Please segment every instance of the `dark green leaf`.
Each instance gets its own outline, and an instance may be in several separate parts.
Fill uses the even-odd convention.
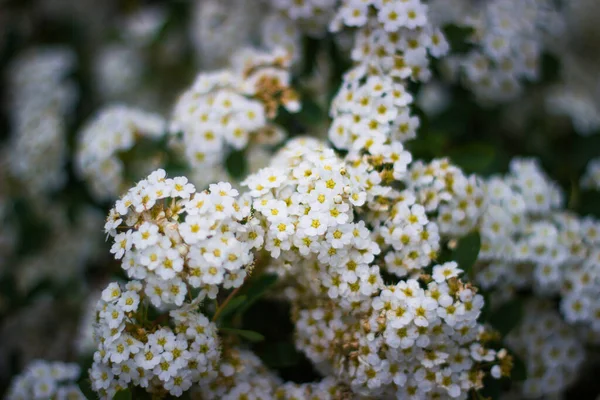
[[[407,149],[412,153],[415,158],[427,158],[439,157],[446,154],[445,146],[446,148],[448,141],[448,133],[445,131],[435,130],[424,133],[413,140],[407,143]]]
[[[484,304],[481,310],[481,313],[479,319],[480,321],[487,322],[489,319],[491,312],[491,294],[489,291],[483,290],[479,290],[479,294],[483,296],[484,300]]]
[[[296,349],[293,343],[287,342],[279,342],[269,345],[267,351],[261,356],[265,364],[271,368],[284,368],[293,366],[298,364],[298,363],[301,358],[301,354]]]
[[[444,34],[450,45],[453,53],[467,53],[472,47],[468,40],[473,33],[473,28],[451,24],[444,27],[443,30]]]
[[[523,381],[527,379],[527,371],[526,366],[522,359],[516,355],[512,353],[513,361],[513,367],[511,373],[511,380],[516,381]]]
[[[247,169],[247,165],[246,158],[243,151],[232,151],[227,157],[225,162],[227,170],[232,177],[239,179],[243,178],[245,176]]]
[[[502,380],[495,379],[490,376],[486,376],[483,381],[484,387],[480,390],[475,398],[480,399],[489,399],[496,400],[500,399],[502,391]]]
[[[326,114],[316,102],[309,98],[304,98],[302,103],[302,107],[297,117],[302,120],[305,124],[314,126],[324,121]]]
[[[306,76],[310,76],[314,71],[317,64],[317,56],[319,53],[319,48],[321,45],[321,41],[310,37],[304,36],[302,41],[303,49],[303,68],[302,75]]]
[[[125,389],[125,390],[118,391],[113,398],[113,400],[130,400],[132,399],[132,395],[130,390],[129,389]]]
[[[490,144],[478,143],[471,143],[450,150],[448,154],[451,160],[463,169],[468,173],[482,173],[487,172],[488,168],[493,162],[495,158],[495,149]]]
[[[254,280],[250,281],[250,285],[245,293],[247,301],[238,308],[237,313],[242,314],[264,294],[269,288],[275,284],[278,278],[277,275],[271,274],[263,274]]]
[[[519,298],[508,302],[496,309],[491,313],[490,320],[491,325],[503,335],[501,336],[505,336],[520,323],[523,315],[523,303]]]
[[[457,262],[459,267],[463,270],[465,274],[470,274],[472,268],[477,259],[480,250],[481,240],[478,232],[473,232],[460,239],[452,255],[452,259]]]
[[[241,337],[249,341],[254,342],[259,342],[264,340],[264,336],[263,335],[259,333],[254,331],[237,329],[229,328],[220,328],[220,330],[226,333],[230,333]]]
[[[224,307],[219,316],[221,319],[234,312],[247,300],[247,296],[243,295],[241,295],[236,297],[229,301],[229,303]]]
[[[583,215],[591,215],[600,218],[600,192],[596,191],[584,191],[580,193],[579,200],[578,210],[577,211]]]

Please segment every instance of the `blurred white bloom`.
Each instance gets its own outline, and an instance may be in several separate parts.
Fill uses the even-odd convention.
[[[36,360],[29,364],[25,372],[15,378],[12,382],[7,395],[7,400],[44,400],[49,398],[85,400],[85,397],[77,385],[77,380],[80,374],[80,369],[78,365],[74,363],[50,362],[40,360]]]
[[[10,67],[8,80],[9,100],[9,111],[12,133],[6,152],[10,173],[25,185],[29,193],[50,192],[61,188],[67,179],[65,167],[67,154],[66,131],[67,120],[74,107],[77,94],[74,84],[68,80],[67,75],[75,68],[75,55],[67,48],[34,48],[20,55]]]
[[[97,113],[83,128],[79,135],[77,152],[75,160],[78,174],[88,183],[94,196],[101,200],[115,199],[128,183],[126,177],[132,176],[136,179],[146,174],[156,167],[155,163],[145,153],[142,159],[138,160],[133,156],[128,157],[122,156],[143,140],[159,141],[166,132],[166,122],[158,115],[120,105],[114,105],[106,108]]]

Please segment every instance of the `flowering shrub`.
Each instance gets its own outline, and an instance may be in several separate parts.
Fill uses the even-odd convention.
[[[71,5],[60,1],[8,4],[0,15],[0,53],[10,61],[3,72],[5,103],[0,116],[0,224],[0,344],[0,395],[13,399],[368,399],[596,398],[600,391],[596,382],[600,320],[600,159],[597,57],[587,50],[597,48],[598,26],[586,16],[598,8],[592,1],[510,0],[286,0],[169,2],[116,6],[118,2]]]

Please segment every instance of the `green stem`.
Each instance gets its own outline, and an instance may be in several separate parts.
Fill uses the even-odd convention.
[[[233,298],[241,288],[244,285],[240,285],[240,286],[233,290],[228,296],[225,300],[217,309],[212,319],[213,322],[215,322],[220,314],[227,305]]]

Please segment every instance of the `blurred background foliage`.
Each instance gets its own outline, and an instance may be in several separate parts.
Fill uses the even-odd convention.
[[[511,159],[516,155],[538,157],[549,175],[560,184],[567,196],[568,209],[600,218],[600,193],[583,190],[578,182],[589,160],[600,155],[600,135],[581,136],[575,133],[568,119],[544,113],[542,90],[559,80],[560,61],[547,53],[542,60],[542,80],[528,84],[524,96],[511,104],[484,107],[475,101],[471,93],[458,85],[447,85],[450,102],[439,115],[430,116],[415,106],[421,125],[417,138],[407,144],[414,158],[428,160],[446,156],[467,172],[487,176],[506,173]],[[191,1],[167,1],[107,0],[93,23],[100,29],[90,29],[77,18],[53,18],[51,13],[36,12],[43,0],[4,0],[0,5],[2,32],[5,40],[0,41],[0,57],[3,74],[14,57],[24,49],[42,45],[66,45],[77,53],[77,67],[72,77],[77,83],[79,94],[76,111],[68,122],[68,143],[72,154],[76,135],[85,120],[102,105],[93,88],[92,57],[104,40],[118,40],[119,34],[111,28],[113,19],[147,5],[157,5],[166,9],[166,19],[159,33],[144,51],[147,67],[143,80],[154,87],[165,115],[179,92],[194,79],[197,69],[183,28],[189,24]],[[247,296],[225,315],[233,333],[229,339],[247,342],[268,367],[275,369],[284,379],[299,382],[313,381],[318,375],[311,364],[294,346],[289,305],[262,297],[266,290],[275,283],[274,277],[264,275],[251,280],[238,295]],[[293,77],[301,92],[302,110],[296,114],[280,111],[277,121],[293,136],[322,131],[329,121],[327,105],[315,98],[314,90],[302,84],[324,64],[331,66],[328,100],[332,99],[349,65],[346,57],[329,35],[322,39],[303,38],[303,64]],[[18,292],[13,274],[5,273],[0,278],[0,320],[5,320],[40,297],[50,295],[60,306],[61,312],[75,322],[79,319],[83,288],[76,282],[65,282],[61,287],[44,280],[26,294]],[[23,199],[15,198],[12,218],[18,221],[19,230],[14,258],[34,253],[48,241],[49,231],[43,219]],[[110,204],[96,204],[69,164],[69,184],[52,196],[69,206],[71,218],[77,218],[76,209],[83,204],[93,204],[105,212]],[[486,309],[482,317],[504,336],[518,324],[523,312],[523,303],[516,299],[493,311]],[[600,392],[600,382],[593,377],[600,375],[600,363],[593,359],[579,382],[573,386],[568,398],[591,399]],[[468,275],[480,249],[478,234],[464,237],[445,258],[457,260]],[[89,266],[84,274],[89,288],[114,277],[125,278],[117,262],[105,260],[101,264]],[[231,152],[226,162],[227,169],[233,177],[243,177],[248,170],[243,151]],[[160,49],[167,36],[180,38],[184,45],[176,59],[166,58]],[[1,373],[0,396],[4,392],[12,375],[18,372],[18,353],[8,350],[10,370]],[[465,34],[459,27],[450,27],[446,32],[455,51],[466,51]],[[5,143],[10,135],[9,119],[4,106],[0,114],[0,144]],[[501,387],[511,385],[507,380],[490,382],[483,394],[498,399]],[[517,381],[525,379],[525,368],[517,356],[512,378]],[[50,319],[43,328],[49,338],[62,320]],[[93,1],[76,5],[63,1],[70,12],[77,13],[79,7],[93,7]],[[168,173],[184,172],[181,165],[168,163]],[[93,399],[85,373],[79,383]],[[115,399],[138,398],[130,393],[119,393]],[[85,371],[93,360],[78,359]],[[414,93],[420,92],[417,84],[409,88]],[[151,151],[142,145],[134,151]],[[76,360],[76,354],[68,354],[69,359]],[[2,186],[16,184],[2,181]]]

